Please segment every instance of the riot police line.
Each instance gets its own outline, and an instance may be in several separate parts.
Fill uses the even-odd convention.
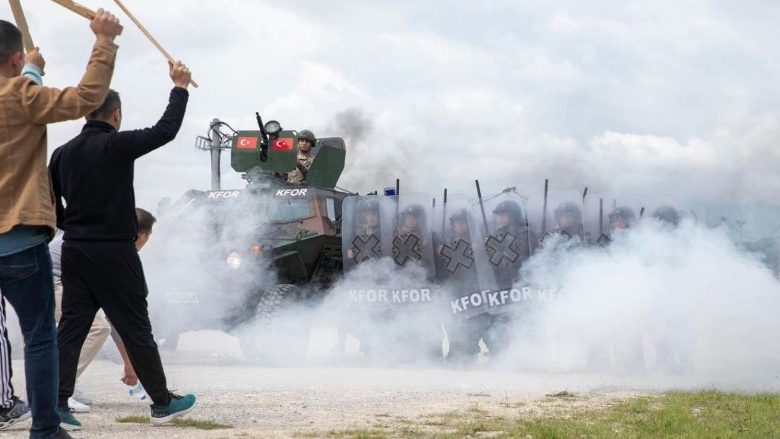
[[[430,334],[444,326],[449,343],[449,358],[466,360],[480,353],[479,341],[484,342],[492,355],[510,343],[509,329],[513,319],[530,314],[536,305],[556,300],[563,292],[554,285],[531,285],[522,276],[524,264],[537,252],[549,246],[565,249],[604,246],[646,217],[677,226],[681,218],[676,209],[655,201],[634,200],[629,206],[618,202],[618,198],[608,194],[588,197],[587,191],[548,191],[547,181],[544,192],[522,196],[513,187],[493,196],[483,197],[477,181],[477,198],[448,196],[446,189],[439,205],[430,197],[415,194],[350,196],[344,200],[342,220],[342,251],[345,276],[360,271],[343,293],[351,308],[350,319],[361,315],[367,324],[355,335],[381,344],[371,326],[396,319],[413,318],[418,332],[427,332],[428,343],[436,344]],[[408,339],[408,334],[397,338]]]

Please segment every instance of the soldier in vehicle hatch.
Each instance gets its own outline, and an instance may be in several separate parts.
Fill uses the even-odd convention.
[[[523,262],[530,256],[529,245],[525,221],[521,208],[515,201],[505,200],[498,204],[493,211],[499,226],[487,240],[485,244],[490,263],[493,265],[498,286],[502,288],[510,288],[519,278],[519,269]]]
[[[352,242],[353,246],[347,250],[347,258],[356,262],[361,262],[381,255],[380,212],[380,206],[378,200],[365,200],[360,205],[358,211],[359,216],[355,236]],[[368,254],[366,252],[370,253],[375,250],[376,255]]]
[[[296,168],[287,174],[287,179],[288,183],[303,184],[306,182],[307,175],[313,161],[313,157],[311,154],[311,149],[316,143],[316,137],[310,130],[303,130],[298,133],[298,150]]]

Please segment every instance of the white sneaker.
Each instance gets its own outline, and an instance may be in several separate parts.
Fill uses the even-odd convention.
[[[68,399],[68,406],[73,412],[78,413],[89,413],[91,410],[90,406],[81,403],[77,401],[73,398],[72,397]]]
[[[86,405],[92,405],[92,400],[90,396],[82,391],[78,388],[76,388],[72,397],[76,401]]]

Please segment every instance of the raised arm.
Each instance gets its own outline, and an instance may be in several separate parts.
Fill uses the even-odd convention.
[[[160,120],[152,127],[136,130],[122,131],[117,134],[116,148],[121,148],[121,153],[131,159],[136,159],[174,140],[182,124],[185,113],[189,95],[187,89],[191,76],[188,68],[180,62],[170,66],[170,76],[175,86],[171,91],[167,107]]]
[[[113,72],[117,48],[113,41],[120,32],[122,28],[117,19],[111,14],[100,9],[89,25],[97,37],[85,72],[79,84],[75,87],[69,87],[61,90],[56,88],[39,86],[31,81],[27,81],[21,90],[21,103],[32,121],[39,124],[46,124],[76,119],[84,116],[101,105],[108,91]]]

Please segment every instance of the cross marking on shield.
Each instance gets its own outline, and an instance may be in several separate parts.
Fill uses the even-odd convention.
[[[471,268],[474,262],[473,251],[469,243],[461,239],[457,240],[459,241],[445,244],[441,250],[441,253],[446,265],[446,270],[452,273],[456,272],[459,267]]]
[[[354,238],[352,243],[354,247],[355,255],[354,259],[358,263],[373,259],[378,259],[381,257],[380,250],[380,241],[376,235],[370,234],[372,235],[358,235]]]
[[[404,265],[409,259],[420,260],[422,259],[422,254],[420,248],[420,239],[414,234],[408,234],[396,235],[393,241],[393,250],[395,262],[399,265]]]
[[[506,258],[509,262],[514,263],[518,258],[520,256],[518,252],[512,249],[512,245],[515,243],[516,239],[512,234],[506,233],[498,238],[492,235],[487,239],[486,246],[493,252],[490,255],[490,262],[495,265],[499,265]]]

